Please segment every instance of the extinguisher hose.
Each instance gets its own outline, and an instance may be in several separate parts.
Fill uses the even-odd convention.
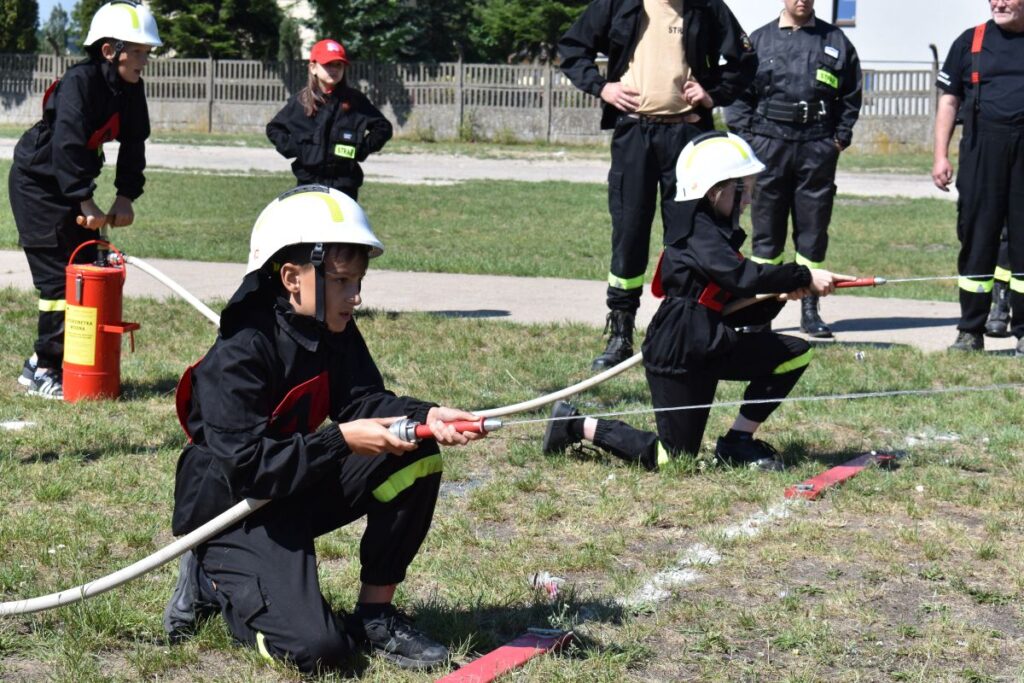
[[[125,256],[126,262],[140,269],[166,286],[191,305],[217,327],[220,323],[220,317],[200,300],[162,272],[147,262],[135,256]]]

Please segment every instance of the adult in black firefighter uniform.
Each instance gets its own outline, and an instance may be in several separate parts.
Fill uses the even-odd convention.
[[[711,108],[731,103],[751,82],[758,61],[744,32],[723,0],[593,0],[559,42],[562,71],[579,89],[603,100],[601,129],[613,129],[608,194],[612,226],[612,251],[607,293],[609,341],[605,350],[592,364],[595,371],[613,366],[633,355],[633,329],[648,261],[651,227],[660,185],[662,220],[667,229],[676,219],[677,208],[672,200],[676,190],[675,163],[681,150],[695,135],[712,128]],[[595,62],[599,52],[608,55],[607,75],[602,75]]]
[[[961,317],[953,350],[983,350],[984,329],[991,302],[1001,231],[1006,226],[1010,276],[1008,289],[1011,314],[1011,333],[1019,340],[1024,339],[1024,159],[1024,0],[990,0],[992,19],[961,34],[952,45],[936,83],[941,92],[936,113],[933,180],[938,188],[946,191],[954,176],[949,157],[949,145],[958,116],[963,122],[956,187],[959,192],[957,234],[961,244],[958,263]],[[1024,355],[1024,341],[1018,341],[1016,355]]]
[[[32,356],[25,362],[19,381],[32,394],[60,400],[63,396],[61,368],[64,354],[65,268],[72,253],[82,243],[97,237],[96,231],[104,226],[123,227],[134,222],[133,202],[143,193],[145,158],[144,144],[151,130],[141,74],[153,47],[162,45],[153,15],[143,6],[119,0],[103,5],[94,15],[85,41],[86,59],[70,68],[44,95],[43,118],[23,135],[15,148],[9,178],[9,197],[21,245],[27,257],[34,285],[39,292],[37,338]],[[100,210],[93,198],[103,163],[103,143],[117,139],[120,143],[115,177],[116,199],[108,211]],[[88,261],[95,257],[94,249],[81,250],[80,259]]]
[[[775,264],[782,263],[790,217],[792,221],[796,262],[817,269],[825,262],[835,189],[834,180],[839,154],[851,144],[854,125],[858,118],[862,100],[861,70],[856,51],[842,31],[814,15],[814,0],[786,0],[779,18],[754,31],[750,37],[760,60],[754,84],[726,111],[729,128],[747,139],[768,168],[758,178],[751,209],[753,261]],[[801,330],[813,338],[832,338],[832,331],[820,318],[817,296],[801,299]]]
[[[253,227],[247,275],[223,312],[219,337],[203,359],[181,378],[177,401],[179,419],[190,437],[177,466],[173,530],[176,535],[188,533],[245,498],[271,499],[271,503],[182,557],[177,586],[165,612],[164,626],[173,641],[189,635],[203,611],[220,611],[235,639],[255,647],[266,658],[290,661],[305,673],[345,666],[360,641],[405,668],[424,668],[446,662],[448,650],[413,628],[390,602],[430,527],[443,467],[437,444],[463,444],[476,435],[463,435],[439,420],[472,419],[473,415],[388,392],[353,318],[369,258],[383,251],[358,204],[342,192],[322,186],[300,186],[268,204]],[[362,583],[354,615],[348,618],[336,614],[320,592],[314,538],[366,517],[359,557]],[[435,438],[419,445],[403,442],[387,430],[398,415],[431,425]]]
[[[556,403],[541,446],[546,453],[563,451],[568,445],[585,439],[623,459],[652,470],[679,454],[697,455],[701,445],[712,402],[720,379],[748,381],[744,403],[730,431],[717,440],[715,456],[726,464],[776,470],[784,467],[774,447],[752,436],[795,385],[811,360],[811,348],[804,339],[765,331],[739,335],[733,327],[770,321],[784,305],[774,296],[731,313],[725,308],[739,299],[774,293],[794,298],[832,293],[836,281],[848,278],[793,263],[770,265],[747,260],[738,252],[747,235],[738,224],[740,214],[749,202],[755,175],[765,169],[745,141],[733,134],[709,131],[688,144],[679,157],[677,197],[684,219],[668,228],[658,272],[665,297],[653,319],[643,343],[643,356],[653,407],[657,410],[657,434],[637,429],[621,421],[578,417],[575,407],[563,402]]]
[[[347,84],[345,76],[349,62],[344,46],[332,39],[323,39],[313,46],[309,61],[307,86],[294,95],[266,126],[266,134],[279,153],[286,158],[293,158],[292,169],[298,184],[322,184],[338,189],[357,200],[364,176],[360,163],[372,153],[378,152],[393,135],[393,126],[365,95]]]

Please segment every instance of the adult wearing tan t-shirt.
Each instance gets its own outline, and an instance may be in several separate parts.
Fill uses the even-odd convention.
[[[601,128],[614,130],[611,147],[612,162],[609,177],[609,208],[612,220],[612,254],[607,293],[609,341],[603,353],[593,362],[592,370],[599,371],[615,365],[633,355],[633,327],[648,264],[650,232],[660,186],[662,201],[662,220],[667,227],[675,218],[675,162],[683,147],[698,134],[712,129],[711,108],[731,103],[752,81],[758,62],[746,34],[722,0],[600,0],[594,0],[558,43],[562,70],[578,88],[604,100]],[[607,77],[601,74],[595,62],[598,52],[608,55]]]

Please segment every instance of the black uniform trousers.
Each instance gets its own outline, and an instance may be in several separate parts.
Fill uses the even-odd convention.
[[[753,255],[757,261],[779,263],[785,247],[790,216],[793,223],[793,237],[799,264],[817,268],[825,259],[828,243],[828,229],[831,219],[836,188],[834,182],[839,153],[832,139],[791,141],[754,134],[750,138],[751,147],[767,168],[757,177],[751,210]]]
[[[694,137],[703,131],[696,125],[684,122],[669,124],[634,118],[623,114],[618,118],[611,142],[611,166],[608,178],[608,196],[612,227],[612,251],[607,293],[607,307],[612,310],[624,310],[634,313],[638,309],[649,258],[651,229],[660,186],[662,221],[666,226],[678,216],[675,166],[681,150]]]
[[[361,581],[371,585],[384,586],[402,582],[430,527],[441,478],[439,449],[431,440],[414,452],[399,456],[364,457],[352,454],[342,460],[337,470],[309,491],[270,503],[233,528],[198,547],[197,555],[203,571],[217,588],[213,593],[234,638],[257,648],[264,657],[288,660],[305,672],[346,666],[362,634],[353,632],[331,608],[320,591],[314,539],[366,516],[366,526],[360,545]]]
[[[1019,274],[1009,279],[1012,331],[1017,338],[1024,336],[1024,276],[1018,275],[1024,271],[1024,129],[979,122],[972,130],[966,130],[960,144],[960,166],[955,183],[959,192],[957,232],[961,245],[958,261],[961,314],[958,330],[976,333],[982,333],[990,309],[994,270],[997,265],[1001,232],[1006,225],[1010,272]],[[967,279],[965,275],[979,275],[983,277]]]
[[[746,401],[780,399],[788,395],[804,372],[809,361],[810,345],[801,338],[769,332],[740,334],[730,353],[708,360],[703,368],[675,376],[646,373],[654,409],[711,404],[720,380],[749,381],[743,397]],[[683,453],[694,455],[699,452],[710,411],[709,407],[683,410],[668,410],[656,413],[657,435],[635,428],[618,420],[599,420],[593,441],[596,445],[627,461],[635,462],[657,450],[660,445],[673,456]],[[778,402],[742,404],[739,413],[754,422],[764,422],[778,406]]]
[[[12,166],[9,176],[9,195],[16,224],[20,226],[34,226],[42,216],[52,217],[56,235],[52,238],[18,234],[29,265],[34,286],[39,292],[37,334],[34,348],[40,367],[59,369],[63,362],[66,282],[65,269],[74,250],[83,243],[98,237],[98,233],[78,226],[75,220],[79,214],[77,206],[69,206],[63,197],[25,174],[16,166]],[[85,263],[95,260],[96,247],[90,246],[80,250],[76,262]]]

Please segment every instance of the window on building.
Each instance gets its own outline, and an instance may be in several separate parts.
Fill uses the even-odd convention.
[[[834,23],[839,26],[856,26],[856,0],[834,0],[834,15],[835,19]]]

